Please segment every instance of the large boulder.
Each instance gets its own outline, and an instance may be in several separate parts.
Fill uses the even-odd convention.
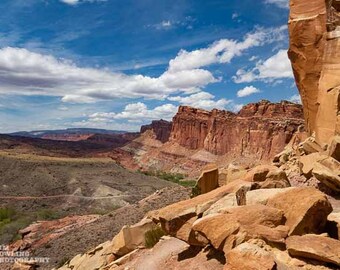
[[[281,188],[290,187],[290,184],[287,176],[285,172],[272,165],[261,165],[252,169],[246,174],[245,179],[247,181],[256,183],[257,187],[260,188]]]
[[[262,205],[254,205],[250,206],[241,206],[228,209],[224,211],[226,213],[215,214],[209,215],[197,220],[193,225],[193,230],[198,233],[204,235],[215,248],[225,252],[229,251],[238,245],[250,239],[265,239],[266,241],[280,243],[284,242],[284,238],[288,235],[288,228],[281,226],[285,221],[284,215],[283,211],[270,207]]]
[[[274,197],[279,194],[287,192],[288,190],[297,189],[294,187],[291,187],[287,188],[278,188],[266,189],[262,189],[252,190],[246,193],[246,204],[248,205],[261,204],[266,205],[269,199],[273,198]]]
[[[312,172],[316,179],[317,179],[333,191],[339,194],[340,190],[340,176],[334,171],[330,169],[324,165],[318,162],[317,162],[314,167],[312,171]],[[339,167],[340,169],[340,164]]]
[[[219,181],[218,183],[219,177],[219,172],[217,167],[212,167],[212,168],[205,170],[202,172],[197,182],[196,187],[199,191],[200,194],[204,194],[209,192],[219,187]]]
[[[230,183],[236,180],[242,180],[245,176],[247,174],[247,170],[242,167],[233,165],[234,164],[229,164],[227,168],[223,169],[220,170],[219,175],[219,184],[220,186],[229,184]]]
[[[208,193],[200,195],[191,199],[179,202],[161,209],[148,213],[147,216],[154,221],[161,224],[164,231],[172,236],[177,237],[181,237],[180,239],[188,242],[190,240],[186,238],[184,240],[181,236],[192,236],[191,231],[191,223],[199,216],[203,215],[203,213],[209,209],[212,205],[225,196],[231,193],[237,193],[237,191],[245,187],[250,187],[251,183],[243,181],[235,181],[230,184],[216,189]]]
[[[312,154],[304,156],[301,156],[299,159],[299,164],[301,171],[302,174],[304,175],[308,178],[312,176],[312,172],[314,167],[315,167],[316,163],[320,161],[328,158],[328,156],[327,155],[323,155],[319,153],[312,153]]]
[[[227,253],[226,255],[227,259],[227,263],[224,270],[263,270],[272,270],[277,269],[275,261],[273,255],[269,252],[254,244],[250,243],[243,243]]]
[[[124,226],[118,234],[114,237],[112,241],[111,252],[118,256],[122,256],[138,248],[145,247],[145,234],[150,231],[156,228],[156,224],[152,220],[148,219],[144,219],[137,224],[130,226]]]
[[[237,197],[235,193],[230,193],[219,200],[211,206],[208,210],[204,212],[203,216],[221,212],[232,207],[236,207],[238,206]]]
[[[302,188],[298,188],[290,189],[285,192],[280,193],[268,200],[267,205],[284,211],[286,219],[287,217],[286,225],[290,228],[289,235],[301,235],[309,233],[322,233],[327,222],[327,217],[332,211],[332,207],[325,194],[314,188],[310,187],[304,187]]]
[[[260,183],[260,187],[261,189],[276,188],[286,188],[291,186],[286,173],[282,170],[278,169],[271,171],[268,173],[264,182]]]
[[[307,234],[309,235],[297,236],[293,236],[289,237],[286,241],[287,249],[290,255],[304,258],[317,260],[322,262],[329,263],[336,265],[340,267],[340,241],[327,237],[317,235]]]
[[[277,169],[277,167],[272,165],[259,165],[252,169],[246,174],[245,179],[246,181],[255,182],[264,182],[266,179],[269,172],[278,170]]]
[[[112,242],[108,241],[104,243],[91,250],[84,254],[79,254],[76,256],[69,262],[59,269],[62,270],[68,270],[73,269],[71,270],[93,269],[101,269],[113,261],[114,261],[115,257],[110,254],[110,250]]]

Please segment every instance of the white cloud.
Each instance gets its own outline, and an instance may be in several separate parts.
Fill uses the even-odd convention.
[[[112,120],[127,120],[131,122],[150,120],[159,119],[163,119],[170,120],[177,111],[177,107],[172,104],[166,104],[153,108],[155,109],[150,109],[142,102],[128,104],[122,112],[118,113],[111,112],[107,113],[106,112],[102,113],[94,113],[89,116],[89,120],[93,122],[106,122]]]
[[[261,29],[246,35],[243,41],[238,41],[223,39],[214,43],[208,47],[190,52],[182,50],[174,59],[170,60],[168,69],[158,77],[152,77],[141,75],[129,75],[104,69],[87,68],[79,67],[73,62],[63,59],[58,59],[52,56],[33,52],[26,49],[9,47],[0,49],[0,94],[61,96],[63,102],[80,103],[89,103],[101,100],[110,100],[120,98],[141,98],[162,100],[173,94],[192,94],[209,84],[218,82],[223,78],[217,78],[208,70],[203,68],[216,63],[229,63],[234,57],[239,56],[246,50],[253,47],[283,39],[285,27]]]
[[[162,24],[161,22],[162,27],[168,28],[166,27],[171,27],[172,25],[171,21],[167,20],[169,21],[162,21]]]
[[[296,94],[292,96],[289,100],[290,101],[295,103],[302,104],[301,96],[298,94]]]
[[[156,78],[140,75],[128,75],[101,69],[85,68],[78,67],[73,63],[69,61],[57,59],[52,56],[34,53],[24,49],[7,47],[0,50],[0,78],[1,82],[0,89],[0,94],[42,95],[57,96],[61,96],[64,102],[93,102],[99,99],[130,98],[134,98],[163,99],[171,93],[182,92],[186,92],[191,93],[195,87],[203,87],[210,83],[217,81],[209,71],[201,69],[185,70],[176,73],[165,72],[161,76]]]
[[[270,4],[274,4],[281,8],[285,8],[288,9],[289,7],[289,0],[265,0],[265,3]]]
[[[62,2],[69,5],[75,5],[86,2],[94,3],[95,2],[105,2],[108,0],[59,0]]]
[[[257,80],[268,81],[273,81],[278,79],[287,78],[293,78],[293,74],[291,64],[288,58],[286,50],[280,50],[280,51],[268,59],[264,61],[258,61],[256,65],[253,69],[246,71],[248,70],[241,69],[237,71],[236,76],[233,77],[234,82],[239,83],[252,82]]]
[[[203,92],[196,93],[189,96],[181,96],[169,97],[168,100],[177,102],[183,105],[186,105],[198,108],[209,110],[215,109],[220,109],[224,110],[229,103],[232,101],[224,99],[214,100],[215,96],[207,92]]]
[[[261,91],[253,86],[248,86],[238,91],[237,94],[238,97],[245,97],[256,93],[260,93]]]
[[[232,14],[232,19],[235,19],[239,17],[239,14],[235,12],[235,13]]]
[[[214,43],[207,48],[200,49],[189,52],[185,50],[181,50],[177,56],[169,62],[169,72],[175,72],[190,69],[195,69],[217,63],[229,63],[234,57],[242,55],[243,51],[253,47],[259,46],[276,41],[282,40],[285,38],[286,26],[282,26],[278,28],[262,29],[261,27],[254,32],[246,35],[243,41],[239,42],[227,39],[222,39]]]

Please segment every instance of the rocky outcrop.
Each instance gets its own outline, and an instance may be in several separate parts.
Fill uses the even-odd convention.
[[[163,143],[167,142],[169,140],[172,127],[172,122],[171,122],[164,120],[160,119],[162,120],[158,120],[152,121],[152,123],[148,125],[143,125],[141,128],[140,133],[143,133],[147,131],[147,130],[151,130],[153,131],[155,135],[157,140],[161,141]]]
[[[218,110],[207,111],[184,106],[180,107],[178,112],[173,119],[173,124],[170,141],[190,149],[204,149],[214,154],[221,155],[227,154],[239,157],[253,155],[260,159],[267,159],[272,157],[283,150],[285,146],[291,139],[293,135],[303,123],[303,114],[301,105],[295,104],[285,101],[278,103],[271,103],[267,101],[246,105],[237,115],[231,112]]]
[[[19,231],[20,236],[21,234],[21,239],[15,242],[11,246],[11,250],[22,250],[33,249],[41,247],[69,232],[77,229],[87,224],[95,222],[100,217],[97,215],[89,215],[85,216],[73,216],[67,217],[60,219],[48,221],[39,221]]]
[[[307,129],[311,135],[315,132],[317,142],[322,146],[328,144],[331,137],[340,133],[340,119],[339,115],[340,107],[340,43],[340,22],[339,18],[340,6],[338,0],[291,0],[291,8],[289,22],[290,43],[289,56],[292,64],[297,85],[302,98]]]
[[[310,235],[298,236],[292,236],[288,238],[286,242],[288,251],[292,256],[297,256],[306,258],[313,259],[340,266],[340,241],[319,235],[315,235],[309,234]]]

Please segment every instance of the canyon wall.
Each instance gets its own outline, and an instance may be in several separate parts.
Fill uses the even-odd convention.
[[[340,107],[340,38],[340,0],[290,0],[290,7],[289,29],[290,39],[289,57],[292,63],[295,79],[303,102],[306,127],[310,135],[315,134],[317,142],[322,146],[328,144],[331,137],[340,133],[340,119],[339,115]]]
[[[155,135],[157,140],[161,141],[163,143],[167,142],[169,140],[172,127],[172,122],[171,122],[164,120],[156,120],[151,123],[152,124],[142,126],[140,132],[141,133],[143,133],[147,131],[147,130],[151,130],[153,131]]]
[[[228,154],[238,156],[244,156],[255,155],[261,159],[265,159],[270,158],[281,151],[290,140],[293,135],[304,122],[302,106],[300,105],[284,101],[280,103],[271,103],[265,100],[258,103],[254,103],[244,106],[242,110],[237,114],[231,112],[218,110],[206,111],[185,106],[181,106],[178,111],[173,120],[170,142],[178,144],[192,150],[203,149],[215,154],[220,155]]]

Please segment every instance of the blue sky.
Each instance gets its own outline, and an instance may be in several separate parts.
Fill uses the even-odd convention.
[[[180,104],[209,109],[216,108],[237,111],[245,104],[263,99],[274,101],[298,99],[291,69],[287,56],[288,40],[287,32],[288,0],[208,0],[8,0],[1,0],[0,7],[2,16],[0,23],[0,133],[22,130],[53,129],[72,127],[88,127],[127,130],[138,130],[141,124],[147,123],[154,119],[171,119]]]

